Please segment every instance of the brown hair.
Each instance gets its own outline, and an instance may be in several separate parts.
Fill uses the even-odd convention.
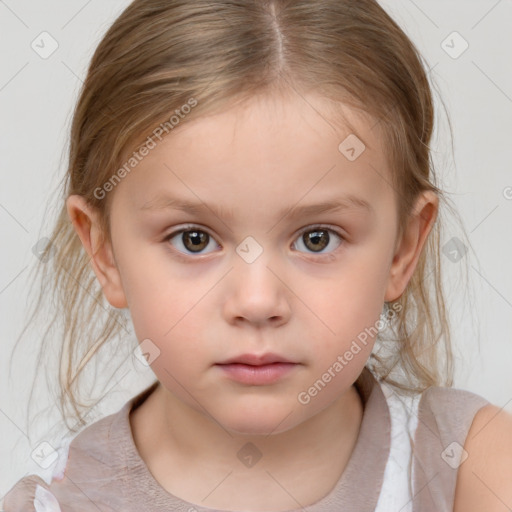
[[[69,403],[79,421],[86,403],[81,398],[80,376],[99,350],[127,330],[125,312],[108,307],[87,255],[69,219],[63,199],[74,193],[82,196],[99,212],[106,239],[110,239],[109,212],[112,193],[103,194],[106,183],[121,178],[132,153],[144,147],[159,125],[168,134],[178,125],[260,95],[303,94],[312,91],[332,101],[333,106],[346,104],[370,116],[384,143],[398,203],[400,235],[417,195],[424,190],[433,190],[448,204],[436,183],[430,149],[434,119],[433,100],[427,74],[417,49],[393,19],[373,0],[293,0],[134,0],[114,22],[95,51],[74,111],[71,128],[68,169],[62,185],[58,218],[37,268],[42,283],[31,321],[45,299],[52,297],[54,314],[43,337],[40,354],[44,352],[49,330],[61,320],[59,340],[59,405],[64,419]],[[390,335],[385,339],[380,333],[378,341],[385,349],[371,355],[373,373],[406,392],[417,392],[436,385],[453,385],[453,358],[441,276],[441,210],[404,294],[387,308],[400,304],[388,328]],[[395,366],[403,373],[393,375]],[[125,351],[127,341],[119,340]]]

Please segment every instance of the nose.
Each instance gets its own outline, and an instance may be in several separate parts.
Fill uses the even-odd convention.
[[[224,305],[224,313],[228,323],[235,324],[247,323],[258,326],[269,324],[275,327],[285,323],[289,320],[291,310],[289,301],[290,291],[286,284],[286,278],[281,271],[274,269],[275,265],[263,254],[256,260],[251,263],[241,260],[237,261],[233,270],[229,273],[226,299]]]

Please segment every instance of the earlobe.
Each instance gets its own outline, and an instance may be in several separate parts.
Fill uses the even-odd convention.
[[[412,276],[416,267],[424,245],[437,217],[439,203],[437,194],[432,191],[424,191],[418,196],[400,242],[397,247],[390,269],[388,284],[384,301],[391,302],[398,299],[404,292],[408,283]]]
[[[111,245],[108,240],[104,240],[99,220],[99,214],[92,206],[88,204],[84,197],[77,195],[70,195],[66,201],[66,206],[69,217],[89,257],[91,264],[105,296],[108,301],[113,307],[120,308],[124,308],[128,307],[121,280],[121,277],[114,258]]]

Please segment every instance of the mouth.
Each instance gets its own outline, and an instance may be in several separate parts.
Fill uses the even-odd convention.
[[[216,364],[223,372],[227,377],[238,382],[251,385],[262,385],[271,384],[283,378],[300,364],[289,360],[279,355],[270,353],[261,355],[253,354],[244,354],[237,356]]]
[[[225,365],[223,364],[242,364],[254,366],[260,366],[277,363],[292,363],[294,362],[278,354],[272,353],[257,354],[249,353],[245,353],[228,359],[217,364]]]

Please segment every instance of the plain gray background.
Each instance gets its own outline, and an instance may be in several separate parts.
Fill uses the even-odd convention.
[[[448,109],[453,128],[455,153],[451,153],[444,110],[438,110],[438,124],[432,145],[434,160],[443,185],[458,208],[474,251],[466,254],[474,300],[471,305],[459,295],[458,264],[443,256],[448,277],[450,309],[454,319],[454,339],[457,358],[456,387],[476,392],[498,406],[512,412],[512,260],[511,221],[512,217],[512,81],[511,66],[512,30],[512,5],[510,0],[387,0],[380,2],[417,45],[431,70],[431,76]],[[64,172],[68,132],[73,107],[90,58],[101,37],[128,1],[70,0],[66,1],[0,0],[0,41],[3,59],[0,71],[1,151],[0,223],[2,236],[0,283],[0,337],[2,344],[0,367],[0,461],[0,498],[23,475],[37,471],[29,455],[42,439],[49,439],[47,432],[58,418],[45,413],[39,434],[29,438],[24,427],[26,403],[32,379],[39,333],[33,331],[13,360],[12,380],[7,379],[9,355],[26,319],[25,306],[28,300],[27,275],[37,260],[31,248],[50,231],[49,219],[42,220],[51,194]],[[96,412],[97,417],[117,411],[123,403],[153,380],[153,374],[128,364],[115,375],[109,397]],[[46,30],[58,44],[56,51],[45,60],[30,46]],[[48,407],[43,390],[35,406]],[[448,232],[446,240],[459,235],[455,224]]]

